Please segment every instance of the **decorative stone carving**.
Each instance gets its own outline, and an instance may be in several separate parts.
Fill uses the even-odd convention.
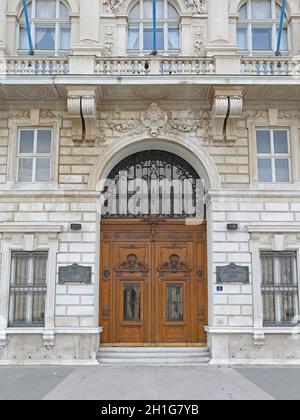
[[[82,141],[83,135],[83,127],[81,113],[81,97],[79,96],[69,96],[68,99],[68,108],[69,116],[72,121],[72,138],[74,142],[78,142]]]
[[[192,12],[194,14],[205,14],[209,11],[208,10],[207,0],[185,0],[185,4],[186,8]]]
[[[16,112],[12,117],[16,119],[30,119],[31,115],[31,114],[30,110],[23,110]]]
[[[242,117],[243,105],[243,100],[242,96],[233,96],[229,97],[229,110],[226,127],[226,138],[227,142],[231,143],[237,141],[237,124],[238,120]]]
[[[194,111],[185,114],[185,116],[180,118],[172,116],[172,113],[169,114],[168,123],[171,129],[170,131],[176,131],[184,133],[197,133],[198,129],[203,129],[208,132],[209,120],[209,115],[205,112],[200,112],[200,115],[195,115]]]
[[[158,272],[172,272],[170,273],[184,272],[188,273],[192,271],[190,267],[185,262],[181,261],[179,256],[177,254],[173,254],[169,256],[169,261],[167,262],[162,263],[158,268]]]
[[[141,272],[146,272],[150,271],[146,264],[138,260],[138,259],[137,255],[133,254],[129,254],[125,263],[125,261],[120,263],[115,269],[116,272],[126,272],[130,273]]]
[[[212,110],[213,126],[213,139],[218,142],[220,142],[224,141],[225,135],[225,121],[228,113],[229,105],[229,101],[227,96],[215,96]]]
[[[55,119],[56,117],[56,115],[52,112],[49,110],[42,109],[41,111],[40,109],[40,119]]]
[[[193,38],[193,45],[194,55],[197,56],[201,56],[205,55],[206,49],[206,38],[204,30],[204,28],[195,28]]]
[[[123,0],[103,0],[103,5],[106,6],[106,9],[109,14],[111,12],[115,14],[118,13],[123,2]]]
[[[149,130],[149,134],[154,137],[157,137],[159,134],[161,129],[165,127],[168,121],[168,117],[167,113],[161,110],[159,106],[155,103],[153,103],[146,112],[142,114],[141,119],[142,122],[145,127]]]
[[[114,37],[114,29],[110,27],[106,27],[104,30],[104,41],[103,45],[104,47],[103,51],[103,55],[108,57],[113,56],[113,47],[115,42]]]
[[[161,134],[167,134],[186,133],[196,135],[206,141],[210,139],[211,125],[211,121],[209,113],[202,111],[191,111],[175,113],[162,111],[157,104],[152,104],[150,108],[145,113],[135,112],[128,112],[124,113],[116,112],[103,112],[99,113],[99,122],[98,133],[103,136],[102,143],[108,138],[123,135],[138,135],[145,134],[146,129],[154,138]]]
[[[127,118],[121,118],[120,113],[116,112],[114,113],[108,113],[102,114],[101,118],[101,122],[103,126],[113,131],[113,132],[117,132],[121,134],[125,134],[129,132],[136,134],[140,134],[142,130],[141,127],[141,122],[139,114],[136,114],[131,117]]]

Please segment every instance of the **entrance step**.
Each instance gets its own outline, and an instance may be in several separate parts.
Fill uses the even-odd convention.
[[[210,361],[210,354],[208,348],[200,347],[101,347],[98,352],[98,356],[97,358],[99,363],[104,365],[207,365]]]

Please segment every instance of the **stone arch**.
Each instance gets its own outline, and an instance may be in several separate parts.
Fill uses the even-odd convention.
[[[154,149],[167,151],[180,156],[191,164],[197,172],[201,179],[205,179],[210,190],[217,190],[221,188],[221,182],[219,174],[215,164],[212,158],[205,149],[197,142],[187,138],[176,138],[164,136],[163,138],[155,139],[151,139],[143,137],[127,137],[117,144],[113,144],[104,151],[97,161],[92,170],[89,181],[89,188],[92,190],[103,191],[105,180],[111,171],[120,161],[133,154],[141,151]]]
[[[247,0],[230,0],[229,9],[229,14],[232,15],[237,15],[240,7],[244,2],[245,4]],[[287,3],[287,8],[286,8],[288,16],[290,16],[295,13],[299,13],[299,8],[300,8],[296,0],[288,0]],[[278,3],[281,3],[281,0],[279,0]]]

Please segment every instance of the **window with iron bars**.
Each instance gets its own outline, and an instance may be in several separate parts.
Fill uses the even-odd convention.
[[[11,271],[10,293],[9,324],[10,327],[44,327],[45,321],[45,301],[47,289],[47,268],[48,252],[12,252]]]
[[[261,286],[263,302],[264,326],[272,326],[276,327],[293,326],[299,324],[300,320],[299,315],[299,293],[297,269],[297,259],[296,252],[261,252],[262,276],[262,286]]]

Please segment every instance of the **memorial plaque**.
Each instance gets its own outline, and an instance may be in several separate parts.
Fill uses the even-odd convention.
[[[235,264],[230,264],[230,265],[222,267],[217,267],[217,283],[249,283],[249,267],[239,266]]]
[[[90,284],[92,279],[92,269],[91,267],[87,267],[81,266],[77,264],[73,264],[73,265],[65,267],[60,267],[59,270],[59,284],[72,283],[81,283]]]

